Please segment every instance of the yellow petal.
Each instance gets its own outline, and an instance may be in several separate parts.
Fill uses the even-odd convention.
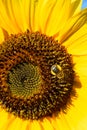
[[[87,9],[85,9],[76,15],[70,18],[67,22],[65,26],[59,33],[58,37],[56,38],[61,42],[59,43],[63,43],[67,40],[68,42],[69,37],[70,39],[72,35],[72,38],[74,34],[78,31],[80,30],[78,29],[81,29],[86,23],[87,25]],[[82,33],[80,35],[84,33],[79,32]]]
[[[86,91],[86,94],[87,92],[87,88],[86,90],[83,88],[82,87],[83,90],[81,90],[81,89],[77,91],[78,95],[77,100],[73,101],[73,106],[70,106],[70,107],[67,112],[64,116],[66,120],[68,125],[71,126],[71,129],[79,130],[80,127],[78,128],[76,127],[80,125],[78,124],[82,124],[80,126],[81,126],[85,125],[86,127],[86,120],[84,125],[82,121],[83,120],[86,118],[87,120],[87,104],[86,106],[87,98],[86,96],[87,94],[85,96],[83,97],[84,94],[83,91]],[[81,128],[83,128],[82,126]],[[85,128],[84,130],[86,130]]]
[[[64,113],[60,113],[60,116],[56,118],[57,124],[59,128],[59,130],[63,130],[63,129],[67,130],[71,130],[72,128],[69,123],[68,123],[66,118],[64,117]]]
[[[62,0],[55,1],[57,0],[52,0],[48,1],[50,0],[45,0],[42,6],[41,5],[40,16],[39,14],[40,18],[39,20],[40,24],[40,25],[42,32],[48,34],[46,35],[51,35],[57,31],[57,29],[60,29],[62,24],[62,26],[64,25],[66,21],[69,16],[69,12],[70,0],[66,1]],[[63,19],[64,15],[65,17],[63,21]],[[66,13],[65,15],[65,11],[66,9]]]
[[[76,128],[76,130],[87,130],[87,117],[86,117],[82,119],[81,119],[77,125]]]
[[[41,130],[40,123],[38,122],[40,121],[35,120],[31,121],[31,123],[29,127],[29,130],[35,130],[38,129],[36,130]]]
[[[49,119],[48,118],[44,118],[42,122],[41,121],[42,130],[49,130],[50,127],[50,130],[54,130],[54,129]]]
[[[41,8],[41,2],[43,2],[42,0],[38,1],[32,0],[21,0],[23,1],[23,5],[22,3],[24,9],[24,13],[26,20],[26,21],[28,25],[29,30],[34,32],[35,31],[39,31],[38,26],[38,19],[39,9]],[[37,7],[39,7],[40,5],[40,8]],[[44,3],[42,3],[42,4],[43,4]]]
[[[73,56],[73,61],[75,65],[74,68],[76,72],[78,75],[83,77],[87,77],[87,55],[83,55],[85,56]]]
[[[64,45],[65,45],[69,53],[71,53],[73,55],[80,55],[78,56],[82,55],[86,55],[87,53],[87,22],[84,23],[84,24],[79,30],[75,31],[75,33],[70,37],[68,37],[70,38],[66,40],[63,44]]]
[[[17,33],[18,31],[18,27],[16,25],[15,18],[12,16],[14,16],[10,6],[9,1],[5,1],[1,0],[0,3],[0,27],[5,29],[9,34],[13,33]]]
[[[42,30],[40,31],[44,33],[45,28],[47,20],[47,19],[49,16],[49,14],[56,3],[56,0],[49,0],[51,1],[47,0],[42,1],[44,0],[40,0],[38,4],[38,6],[37,11],[38,9],[37,13],[37,17],[38,21],[37,19],[38,22],[39,30]]]
[[[21,129],[18,130],[30,130],[29,129],[28,122],[30,121],[24,120],[21,119]],[[27,128],[28,125],[28,129]]]
[[[1,28],[0,29],[0,45],[4,40],[4,35]]]
[[[0,108],[0,130],[3,130],[3,125],[4,127],[7,122],[8,118],[8,113],[4,111],[4,110]]]
[[[15,22],[17,26],[17,27],[21,33],[22,32],[25,31],[28,27],[27,21],[25,15],[24,9],[23,2],[19,0],[14,0],[16,1],[13,0],[11,1],[9,1],[8,6],[9,9],[10,7],[10,11],[11,17],[14,17]]]
[[[82,87],[77,89],[76,92],[77,90],[77,99],[75,100],[73,100],[73,106],[70,106],[70,110],[69,108],[66,115],[65,114],[66,121],[67,119],[70,124],[73,123],[72,128],[76,130],[81,130],[81,129],[85,130],[87,129],[86,125],[87,126],[86,124],[87,120],[87,103],[86,105],[87,99],[87,72],[86,74],[87,68],[86,70],[87,66],[87,61],[86,63],[87,56],[81,56],[77,57],[75,56],[73,57],[75,64],[75,69],[76,73],[79,77],[79,79],[82,85]]]
[[[82,4],[82,0],[71,0],[71,5],[72,3],[71,9],[74,14],[74,15],[78,13],[79,12],[80,12]]]
[[[21,123],[22,123],[20,119],[16,117],[17,118],[9,119],[11,120],[6,122],[8,122],[6,126],[5,124],[6,129],[4,130],[16,130],[14,129],[19,130],[20,130],[22,126]]]
[[[81,7],[81,0],[75,0],[71,2],[71,0],[66,0],[68,1],[62,0],[57,0],[59,1],[53,0],[48,0],[44,1],[42,5],[40,5],[41,8],[39,12],[39,16],[37,17],[40,17],[39,21],[40,29],[41,27],[41,32],[51,36],[55,34],[55,33],[59,34],[60,30],[63,29],[66,24],[68,19],[74,15],[75,15],[77,11],[77,7],[78,9],[80,5]]]

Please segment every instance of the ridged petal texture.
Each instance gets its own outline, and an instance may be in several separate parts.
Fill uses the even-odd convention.
[[[55,38],[54,39],[58,40],[60,44],[64,45],[69,53],[72,54],[73,58],[74,65],[74,69],[79,78],[82,87],[79,89],[77,89],[77,92],[78,96],[76,100],[73,100],[73,105],[69,107],[66,114],[62,113],[59,114],[58,117],[52,116],[54,117],[47,117],[42,120],[23,120],[10,114],[6,113],[1,107],[0,110],[0,130],[53,130],[87,130],[87,9],[80,11],[82,1],[80,0],[0,0],[0,43],[6,39],[9,34],[14,34],[21,33],[25,31],[28,29],[32,32],[38,31],[49,36],[53,36]],[[78,86],[79,88],[79,83]]]

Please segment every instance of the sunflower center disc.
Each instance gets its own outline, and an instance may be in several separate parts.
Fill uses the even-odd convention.
[[[8,76],[9,77],[8,80],[9,86],[12,93],[13,94],[16,96],[20,96],[21,98],[21,96],[25,98],[29,97],[28,96],[33,94],[33,92],[34,92],[38,89],[40,85],[40,80],[41,82],[40,78],[40,74],[39,74],[37,66],[35,66],[29,63],[20,63],[22,64],[18,64],[16,67],[11,69]]]
[[[71,102],[72,95],[73,96],[75,96],[75,92],[74,87],[73,87],[75,74],[73,70],[73,66],[72,59],[71,55],[67,53],[67,51],[64,46],[62,46],[56,41],[52,38],[38,32],[36,32],[32,33],[28,31],[24,33],[16,35],[12,35],[5,41],[1,44],[0,45],[0,103],[2,107],[3,108],[7,111],[23,119],[39,119],[43,117],[55,115],[61,111],[64,111]]]

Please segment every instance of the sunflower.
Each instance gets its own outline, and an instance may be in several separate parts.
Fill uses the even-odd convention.
[[[87,9],[80,10],[82,2],[81,0],[1,0],[0,3],[0,66],[0,130],[63,130],[86,130],[87,114],[87,104],[86,106],[87,98],[86,94],[87,92],[87,72],[86,74],[87,66]]]

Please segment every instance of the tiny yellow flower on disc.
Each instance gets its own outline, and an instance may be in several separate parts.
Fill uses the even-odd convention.
[[[56,41],[52,38],[38,32],[30,33],[32,32],[27,31],[27,32],[20,34],[16,35],[12,35],[0,45],[0,70],[1,68],[0,77],[0,85],[1,83],[0,92],[1,106],[9,112],[12,113],[20,118],[25,119],[39,119],[48,116],[52,116],[53,114],[60,113],[61,110],[66,110],[67,106],[71,103],[71,97],[76,95],[73,87],[75,75],[75,73],[73,69],[73,64],[71,55],[67,53],[67,51],[64,46],[62,46]]]

